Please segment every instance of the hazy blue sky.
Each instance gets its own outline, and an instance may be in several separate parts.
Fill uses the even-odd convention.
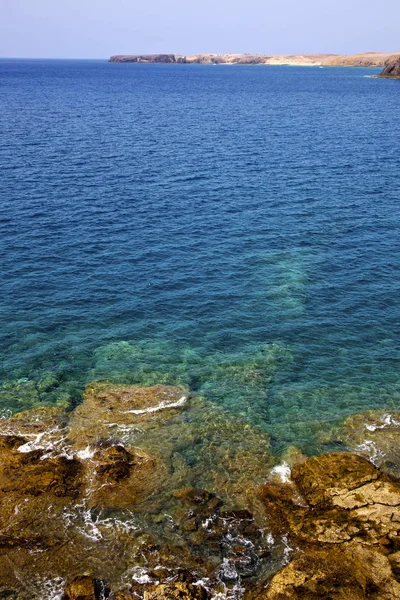
[[[186,0],[0,0],[0,57],[107,57],[111,54],[165,52],[188,54],[203,52],[304,53],[317,52],[350,53],[360,51],[400,51],[400,0],[302,0],[204,0],[193,2]]]

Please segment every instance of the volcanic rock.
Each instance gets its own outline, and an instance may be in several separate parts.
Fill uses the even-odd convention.
[[[359,599],[369,598],[391,600],[400,597],[400,585],[397,579],[397,555],[400,549],[400,482],[392,479],[362,457],[348,453],[333,453],[320,456],[295,465],[292,470],[291,481],[285,484],[268,483],[260,487],[260,495],[274,531],[281,535],[286,533],[297,550],[294,560],[274,577],[267,591],[258,593],[267,600],[289,600],[301,597],[314,600],[318,598]]]
[[[200,585],[195,585],[191,583],[179,582],[171,584],[163,584],[152,587],[144,591],[144,600],[207,600],[208,594],[206,590]]]
[[[108,591],[104,583],[100,580],[87,576],[81,576],[74,579],[66,588],[63,596],[63,600],[94,600],[105,599],[108,595]]]
[[[281,571],[275,575],[267,589],[261,590],[257,596],[266,600],[338,600],[396,600],[400,587],[394,580],[388,559],[379,553],[366,550],[352,553],[346,553],[336,548],[312,550],[300,555]]]
[[[128,432],[134,433],[135,427],[138,428],[141,423],[163,421],[172,417],[188,401],[189,393],[185,388],[161,385],[148,387],[115,385],[106,383],[94,383],[87,386],[84,395],[84,402],[74,410],[70,424],[69,436],[76,446],[82,448],[114,437],[118,441]]]
[[[340,430],[336,432],[337,439],[343,443],[349,448],[367,457],[382,470],[400,478],[400,413],[380,410],[372,410],[367,412],[348,416]]]
[[[389,58],[388,58],[384,65],[384,69],[380,75],[380,77],[389,78],[400,78],[400,55],[395,55]]]

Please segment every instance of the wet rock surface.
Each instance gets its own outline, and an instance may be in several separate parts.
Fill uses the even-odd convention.
[[[275,466],[268,437],[245,422],[230,416],[179,386],[134,386],[97,383],[87,386],[83,403],[70,413],[63,407],[39,407],[0,421],[0,595],[21,600],[60,598],[71,600],[186,599],[261,597],[268,599],[366,598],[389,600],[400,597],[400,485],[390,469],[383,471],[363,456],[341,452],[310,459],[291,446],[282,454],[283,464]],[[376,436],[388,461],[396,464],[395,442],[399,426],[394,416],[372,414],[348,418],[340,434],[356,447],[366,431]]]
[[[286,531],[295,554],[294,560],[274,577],[266,591],[259,594],[267,599],[322,598],[381,598],[394,599],[400,597],[400,588],[396,568],[396,559],[390,560],[391,555],[396,556],[400,547],[400,483],[378,469],[365,458],[348,453],[332,453],[308,460],[293,467],[290,481],[284,484],[270,483],[261,486],[260,493],[273,530],[277,533]]]
[[[400,476],[400,412],[376,411],[367,411],[367,412],[350,416],[345,420],[343,425],[336,433],[336,437],[349,448],[367,457],[377,466],[382,470],[399,478]]]
[[[194,398],[190,413],[185,412],[191,399],[185,388],[169,386],[140,387],[97,383],[87,387],[83,403],[70,413],[63,407],[38,407],[0,421],[0,583],[11,598],[91,598],[120,597],[208,598],[211,592],[236,595],[244,579],[254,577],[262,569],[268,570],[271,552],[262,533],[264,515],[251,513],[248,506],[256,502],[255,482],[265,480],[272,462],[268,437],[236,419],[231,419],[199,398]],[[203,487],[189,487],[197,481],[213,484],[223,497]],[[194,460],[193,445],[197,456]]]
[[[74,579],[66,588],[63,595],[63,600],[98,600],[105,598],[109,595],[109,591],[103,581],[87,576],[81,576]]]

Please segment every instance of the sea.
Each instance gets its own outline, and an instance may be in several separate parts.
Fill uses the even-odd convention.
[[[350,415],[372,409],[398,409],[400,396],[400,234],[400,82],[373,78],[380,69],[266,66],[109,64],[106,60],[0,60],[0,356],[0,417],[38,406],[65,403],[71,408],[80,404],[85,386],[92,381],[148,385],[182,385],[222,412],[266,433],[276,454],[294,446],[307,456],[331,450],[329,431]]]

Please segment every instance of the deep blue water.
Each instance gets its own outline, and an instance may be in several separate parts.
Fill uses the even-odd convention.
[[[0,62],[0,188],[1,366],[0,405],[3,415],[42,402],[79,402],[84,384],[93,379],[146,383],[181,383],[272,433],[274,443],[295,443],[310,453],[317,448],[319,432],[349,414],[377,407],[398,407],[400,395],[399,349],[400,181],[400,82],[369,78],[377,69],[169,65],[121,65],[95,61],[4,61]]]

